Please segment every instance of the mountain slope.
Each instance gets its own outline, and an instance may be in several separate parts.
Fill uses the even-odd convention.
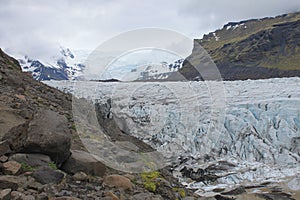
[[[224,80],[247,79],[253,79],[277,77],[281,77],[300,76],[300,12],[270,18],[255,19],[234,23],[232,22],[225,25],[221,29],[204,36],[201,40],[195,39],[195,47],[192,54],[185,60],[184,66],[181,72],[190,79],[196,78],[197,74],[192,68],[190,63],[196,66],[200,65],[199,52],[196,50],[198,45],[203,47],[208,53],[217,66]]]

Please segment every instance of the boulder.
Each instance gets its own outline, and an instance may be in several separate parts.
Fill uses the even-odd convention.
[[[6,154],[11,152],[10,145],[9,147],[9,142],[6,140],[2,141],[0,141],[0,156],[2,156]]]
[[[155,195],[152,193],[139,193],[137,194],[136,194],[132,196],[132,200],[162,200],[163,198],[157,195]]]
[[[76,181],[84,181],[88,180],[88,175],[83,172],[77,172],[77,173],[73,175],[73,179]]]
[[[66,172],[72,174],[74,174],[78,172],[83,172],[87,174],[98,176],[102,177],[105,173],[106,169],[106,166],[95,158],[93,155],[87,152],[78,150],[73,150],[69,159],[63,164],[62,169]]]
[[[240,186],[236,188],[227,192],[223,192],[220,194],[225,195],[237,195],[242,194],[246,192],[245,188],[246,187]]]
[[[121,188],[127,190],[132,190],[133,188],[133,186],[130,180],[127,178],[123,176],[119,175],[110,175],[105,177],[104,176],[104,181],[103,183],[108,186],[112,187]]]
[[[11,194],[11,199],[14,200],[28,200],[30,199],[26,198],[26,195],[21,192],[17,191],[12,191]]]
[[[28,152],[32,152],[43,153],[50,156],[53,161],[59,165],[65,161],[69,157],[70,153],[71,140],[70,133],[68,127],[68,122],[65,116],[59,114],[53,111],[48,110],[44,110],[35,115],[33,120],[31,121],[29,125],[27,139],[25,144],[25,148]]]
[[[109,197],[113,200],[119,200],[119,198],[113,193],[109,191],[105,193],[105,197]]]
[[[18,127],[14,127],[8,134],[6,134],[5,138],[8,139],[13,151],[17,152],[34,153],[39,153],[44,154],[50,156],[51,160],[55,162],[59,166],[65,161],[67,160],[70,154],[71,139],[70,134],[68,127],[68,121],[65,116],[59,114],[53,111],[49,110],[41,110],[34,115],[33,119],[29,122],[22,125]]]
[[[5,174],[8,175],[17,175],[21,172],[22,168],[21,164],[15,161],[9,161],[5,163],[3,163],[3,169]]]
[[[48,199],[51,200],[79,200],[81,199],[74,197],[64,196],[62,197],[55,197]]]
[[[3,155],[4,156],[0,156],[0,162],[3,163],[8,161],[8,157]]]
[[[5,190],[1,190],[0,193],[0,200],[10,200],[11,198],[11,191],[13,190],[9,189],[3,189]]]
[[[0,176],[0,189],[6,189],[11,188],[9,189],[16,190],[19,186],[22,187],[26,182],[26,177],[16,176],[7,175],[3,176]]]
[[[18,162],[21,163],[25,163],[30,166],[33,167],[48,166],[51,161],[50,157],[46,155],[40,154],[25,154],[19,153],[21,154],[15,154],[10,157],[9,160],[13,160]]]
[[[41,167],[34,171],[32,175],[36,180],[37,181],[42,184],[47,184],[52,183],[57,184],[61,182],[64,177],[64,174],[62,172],[55,170],[50,167]]]
[[[5,134],[12,128],[24,123],[25,122],[24,118],[23,118],[16,113],[13,109],[7,106],[1,105],[0,106],[0,122],[1,126],[0,133],[0,141],[1,141]],[[0,152],[1,154],[1,150]]]

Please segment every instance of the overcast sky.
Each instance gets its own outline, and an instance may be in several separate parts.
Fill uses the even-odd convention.
[[[273,16],[290,12],[300,11],[300,0],[294,0],[185,0],[94,0],[83,1],[75,0],[0,0],[0,47],[9,53],[11,52],[23,54],[38,58],[56,53],[60,45],[74,49],[94,49],[104,41],[120,33],[134,29],[146,27],[154,27],[171,29],[186,35],[192,38],[201,38],[204,34],[221,27],[226,23],[230,21],[238,21],[251,18],[256,18],[268,16]]]

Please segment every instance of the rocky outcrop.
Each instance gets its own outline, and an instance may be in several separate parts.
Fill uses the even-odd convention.
[[[287,77],[300,76],[300,67],[299,60],[300,50],[299,48],[300,40],[299,36],[300,32],[300,19],[299,21],[300,12],[280,16],[273,18],[267,18],[255,20],[251,20],[234,23],[230,23],[226,25],[221,29],[207,35],[204,35],[203,39],[195,40],[194,45],[194,49],[192,53],[184,62],[181,72],[187,79],[192,80],[196,78],[199,80],[204,80],[198,72],[202,70],[204,63],[201,59],[201,52],[197,46],[201,46],[208,52],[207,59],[212,59],[217,66],[223,79],[226,80],[236,80],[257,79],[281,77]]]

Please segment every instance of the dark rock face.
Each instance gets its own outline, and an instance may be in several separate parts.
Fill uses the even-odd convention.
[[[199,80],[207,79],[202,77],[193,67],[202,69],[204,64],[198,46],[202,46],[207,52],[218,68],[223,80],[234,80],[257,79],[284,77],[291,77],[300,76],[300,65],[299,61],[300,55],[300,21],[298,17],[300,13],[294,13],[287,15],[279,16],[275,18],[267,18],[259,20],[250,20],[238,23],[225,25],[222,29],[206,35],[200,40],[195,40],[194,45],[194,49],[191,55],[183,62],[183,67],[180,71],[188,80],[192,80],[196,78]]]

